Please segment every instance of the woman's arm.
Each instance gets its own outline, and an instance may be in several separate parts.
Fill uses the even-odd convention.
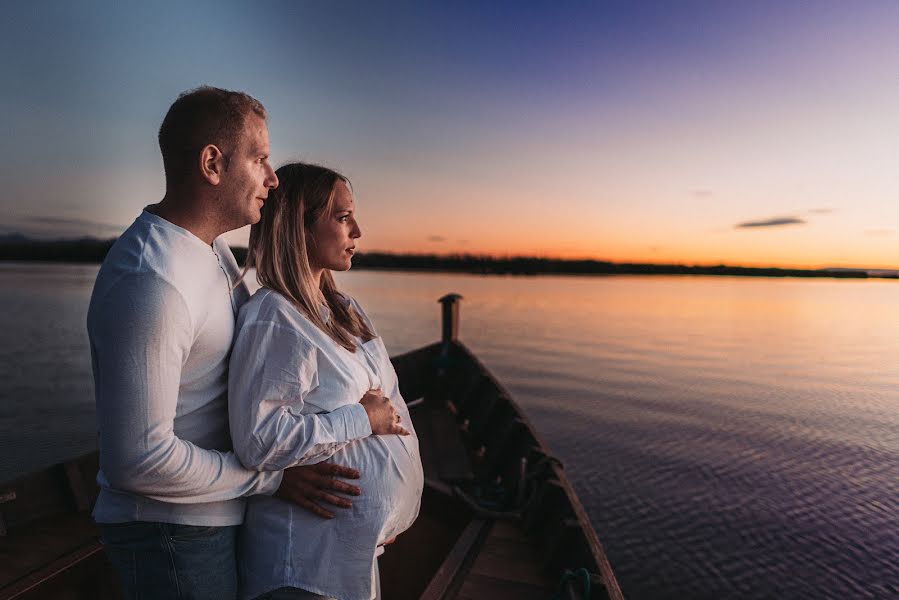
[[[229,381],[229,416],[234,451],[247,468],[262,471],[278,471],[294,466],[321,462],[335,453],[346,443],[372,435],[367,412],[360,403],[347,404],[329,413],[303,415],[304,397],[317,386],[317,353],[314,347],[291,327],[268,321],[244,323],[237,335],[230,360]]]

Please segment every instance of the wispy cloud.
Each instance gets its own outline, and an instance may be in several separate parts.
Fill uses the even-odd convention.
[[[431,235],[427,237],[427,241],[436,243],[445,242],[446,238],[442,236],[436,235]]]
[[[895,230],[891,229],[870,229],[865,231],[865,235],[877,237],[884,237],[891,236],[895,235]]]
[[[690,191],[692,195],[699,198],[708,198],[713,196],[713,192],[708,189],[694,189]]]
[[[125,226],[108,224],[86,219],[59,217],[50,217],[44,216],[42,217],[30,217],[26,221],[39,225],[65,227],[70,228],[81,227],[85,228],[106,230],[113,233],[121,233],[125,228]]]
[[[777,227],[793,225],[803,225],[807,222],[799,218],[790,216],[791,217],[777,217],[763,220],[753,221],[748,221],[737,224],[733,227],[737,229],[750,228],[756,228]]]
[[[57,238],[89,236],[103,237],[107,236],[112,237],[120,234],[125,230],[125,226],[99,222],[87,219],[70,217],[38,216],[15,215],[3,214],[0,218],[0,231],[9,232],[17,232],[27,235],[42,238]]]
[[[815,208],[808,211],[809,214],[819,215],[830,214],[834,212],[834,209],[830,208]]]

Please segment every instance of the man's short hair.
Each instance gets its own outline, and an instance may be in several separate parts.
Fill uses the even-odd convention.
[[[210,86],[203,86],[182,93],[170,107],[160,127],[158,137],[167,183],[179,183],[185,180],[195,165],[199,153],[206,145],[213,144],[221,150],[227,159],[238,146],[246,119],[251,113],[265,119],[267,115],[264,107],[259,101],[245,93],[226,90]]]

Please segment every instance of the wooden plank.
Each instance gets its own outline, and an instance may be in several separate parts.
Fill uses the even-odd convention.
[[[92,491],[84,480],[80,467],[77,461],[70,461],[63,464],[68,484],[77,510],[80,511],[90,511],[93,499],[91,492]]]
[[[473,574],[467,579],[456,597],[461,600],[546,600],[551,597],[554,590],[525,583],[515,583],[485,575]]]
[[[546,535],[544,550],[544,563],[547,569],[562,573],[565,569],[585,567],[588,563],[588,547],[584,538],[585,534],[576,519],[568,518],[555,525]]]
[[[8,536],[0,538],[0,590],[29,573],[38,571],[47,565],[97,540],[96,528],[88,513],[74,513],[45,519],[38,522],[32,522],[27,531],[21,530],[10,533]]]
[[[458,483],[470,481],[475,477],[468,454],[459,434],[459,429],[454,417],[448,410],[434,408],[430,414],[430,430],[436,455],[440,478],[447,482]]]
[[[81,600],[121,599],[122,594],[117,582],[115,581],[101,544],[96,540],[54,561],[18,580],[11,585],[0,589],[0,600],[38,600],[46,598]]]
[[[517,539],[511,539],[507,536],[495,535],[491,532],[481,549],[471,569],[470,574],[482,575],[512,583],[530,584],[550,591],[554,588],[553,583],[545,574],[541,563],[539,550],[536,541],[525,537]]]
[[[441,600],[444,596],[464,564],[476,546],[479,539],[489,523],[483,520],[475,519],[467,526],[450,552],[435,574],[425,591],[421,596],[419,600]]]
[[[527,542],[531,539],[519,524],[509,520],[501,520],[496,522],[491,531],[491,538],[495,538],[500,539],[521,542]]]
[[[437,452],[434,446],[434,437],[431,430],[431,408],[426,405],[421,405],[409,411],[419,442],[419,449],[422,466],[425,477],[429,479],[435,480],[439,479],[440,475],[437,459]]]
[[[391,357],[391,361],[396,371],[399,382],[401,393],[406,400],[413,400],[421,397],[427,394],[434,372],[434,361],[440,349],[440,344],[434,344],[400,355]]]
[[[10,498],[0,506],[10,534],[25,527],[31,522],[63,513],[71,512],[72,505],[64,468],[60,463],[0,486],[0,495]]]

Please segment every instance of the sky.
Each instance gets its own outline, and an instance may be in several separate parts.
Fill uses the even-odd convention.
[[[313,161],[343,171],[353,182],[364,251],[525,255],[641,262],[767,266],[899,268],[899,2],[568,2],[337,2],[139,2],[43,1],[7,4],[0,30],[0,184],[0,233],[19,232],[41,237],[116,236],[166,191],[155,133],[167,109],[180,92],[204,84],[249,92],[267,106],[273,165],[295,160]],[[231,243],[246,244],[247,229],[228,234]]]

